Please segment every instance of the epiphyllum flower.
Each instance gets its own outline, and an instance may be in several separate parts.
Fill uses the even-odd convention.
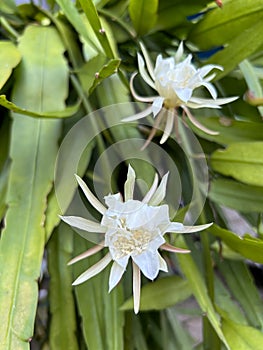
[[[141,45],[142,50],[145,60],[138,53],[138,62],[139,72],[143,79],[152,89],[156,90],[159,96],[143,97],[138,95],[135,90],[133,84],[134,78],[137,73],[133,74],[130,81],[130,86],[133,97],[139,101],[144,102],[151,102],[152,104],[148,109],[133,116],[123,119],[123,121],[133,121],[144,117],[148,115],[152,112],[154,117],[158,116],[155,121],[153,130],[148,141],[153,137],[162,119],[166,117],[166,123],[164,133],[161,139],[160,143],[164,143],[168,138],[171,133],[177,114],[178,107],[182,108],[184,113],[188,116],[190,122],[200,129],[209,134],[215,135],[219,133],[206,128],[199,123],[190,112],[189,108],[195,109],[204,107],[211,108],[218,108],[222,105],[236,100],[239,97],[221,98],[217,98],[217,93],[215,88],[210,82],[215,76],[215,74],[207,75],[214,69],[224,70],[221,66],[209,64],[198,69],[191,63],[192,55],[190,54],[183,60],[183,43],[181,42],[177,51],[174,57],[164,58],[160,55],[158,55],[154,69],[145,47]],[[212,99],[199,98],[193,96],[194,90],[202,86],[206,88],[212,97]],[[161,111],[163,106],[167,111]],[[145,67],[146,62],[147,71]]]
[[[191,251],[185,249],[177,248],[167,243],[163,237],[166,232],[182,233],[189,232],[195,232],[203,230],[210,226],[211,224],[189,227],[177,222],[170,222],[168,210],[168,205],[159,205],[165,196],[168,173],[162,178],[159,187],[157,173],[149,191],[141,201],[133,199],[133,194],[135,183],[135,173],[131,166],[129,166],[127,178],[124,187],[124,201],[119,193],[106,196],[105,201],[107,208],[99,202],[80,177],[76,176],[79,184],[91,205],[103,215],[100,223],[93,222],[82,217],[68,216],[61,217],[63,221],[76,228],[90,232],[105,233],[105,240],[98,245],[86,251],[69,262],[71,264],[92,255],[106,247],[110,250],[102,259],[79,276],[72,285],[77,285],[91,278],[100,272],[112,261],[113,262],[110,273],[109,284],[109,292],[117,285],[126,269],[129,260],[131,257],[133,268],[133,281],[134,311],[138,314],[140,301],[140,273],[142,272],[145,276],[151,280],[156,278],[160,270],[167,271],[167,265],[165,261],[158,252],[159,248],[167,251],[179,253],[188,253]]]

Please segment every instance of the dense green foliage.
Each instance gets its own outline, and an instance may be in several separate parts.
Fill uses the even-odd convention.
[[[95,350],[200,349],[261,350],[263,342],[263,306],[260,294],[260,281],[254,278],[254,272],[262,278],[263,250],[263,84],[263,0],[225,0],[221,9],[213,1],[201,0],[77,0],[48,0],[40,6],[32,3],[18,5],[12,0],[1,0],[0,11],[0,235],[0,350],[28,350],[32,339],[32,349],[72,350],[83,349]],[[159,53],[165,56],[174,54],[183,39],[186,53],[193,53],[194,65],[219,64],[225,68],[213,80],[220,97],[239,96],[238,100],[217,110],[203,108],[194,111],[195,118],[209,129],[219,131],[219,135],[210,135],[188,123],[202,146],[209,169],[209,187],[206,201],[197,223],[215,222],[206,232],[172,238],[177,246],[191,248],[191,254],[181,255],[165,254],[170,267],[169,274],[162,274],[153,283],[143,279],[141,313],[133,315],[131,295],[131,270],[112,292],[108,294],[108,269],[80,286],[72,287],[71,283],[81,272],[100,258],[100,253],[71,267],[67,266],[68,260],[95,244],[77,235],[71,228],[60,222],[59,216],[70,204],[74,193],[68,193],[68,199],[60,209],[56,198],[54,180],[56,158],[62,141],[69,131],[88,114],[100,108],[118,103],[109,128],[106,118],[92,117],[88,132],[98,136],[90,142],[77,166],[78,172],[90,185],[94,167],[99,156],[112,145],[122,140],[147,140],[149,127],[140,127],[139,123],[120,123],[122,118],[136,113],[129,87],[130,75],[137,70],[137,52],[141,51],[140,42],[144,44],[153,62]],[[183,205],[189,205],[189,175],[186,160],[173,138],[159,146],[160,135],[157,131],[153,141],[169,155],[180,171]],[[153,173],[147,162],[159,162],[146,150],[145,162],[136,161],[142,179],[151,183]],[[202,321],[202,329],[197,340],[181,320],[184,314]],[[114,192],[121,191],[123,176],[118,168],[111,179]],[[151,89],[137,76],[136,89],[142,96],[153,95]],[[80,137],[76,135],[68,149],[68,159],[74,159]],[[107,180],[110,159],[105,159],[102,183]],[[174,219],[183,222],[186,208],[179,208]],[[127,162],[120,165],[126,176]]]

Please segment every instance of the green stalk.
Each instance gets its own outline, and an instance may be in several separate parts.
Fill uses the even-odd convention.
[[[3,17],[0,17],[0,22],[3,27],[11,36],[17,40],[18,40],[19,36],[18,32],[11,26],[10,25],[7,20]]]
[[[211,255],[210,250],[210,246],[209,237],[206,232],[202,232],[200,235],[203,250],[202,253],[202,257],[204,270],[204,274],[208,295],[211,300],[212,304],[214,304],[214,285],[213,264]],[[221,342],[217,334],[212,326],[209,321],[205,314],[203,317],[203,343],[204,349],[211,350],[220,350],[221,346]],[[195,156],[192,152],[191,147],[185,134],[184,127],[179,126],[180,130],[179,134],[181,139],[181,143],[185,152],[188,157],[189,162],[191,165],[191,161]],[[207,223],[207,217],[203,209],[199,218],[201,224]],[[196,199],[198,203],[201,203],[201,192],[199,188],[196,192]],[[194,171],[194,166],[189,170]],[[189,169],[191,167],[188,165]],[[195,174],[192,175],[195,176]]]

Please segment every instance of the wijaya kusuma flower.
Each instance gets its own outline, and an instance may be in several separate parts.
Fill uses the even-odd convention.
[[[145,117],[152,113],[155,119],[153,129],[149,137],[148,142],[152,139],[161,122],[165,119],[165,127],[163,135],[160,141],[161,144],[165,142],[171,134],[175,121],[178,116],[178,108],[182,109],[184,114],[189,118],[190,122],[198,128],[209,134],[216,135],[218,132],[210,130],[198,122],[189,109],[210,108],[220,108],[221,105],[232,102],[238,98],[237,96],[226,98],[217,98],[217,92],[211,81],[215,77],[215,73],[209,74],[213,69],[223,70],[222,66],[209,64],[197,69],[191,62],[192,58],[191,53],[184,59],[183,47],[183,43],[181,42],[174,57],[163,58],[162,55],[158,55],[156,60],[155,67],[153,67],[151,60],[144,46],[141,43],[141,47],[144,58],[138,53],[138,64],[139,72],[144,81],[154,90],[159,94],[156,96],[141,96],[136,93],[134,86],[134,79],[137,73],[133,74],[130,81],[130,87],[133,97],[140,102],[144,102],[151,103],[150,107],[143,111],[132,116],[123,119],[124,122],[134,121]],[[194,91],[201,87],[205,87],[212,97],[212,99],[202,98],[194,96]]]
[[[176,253],[188,253],[191,251],[181,248],[175,247],[166,242],[164,237],[165,233],[184,233],[197,232],[208,228],[211,224],[195,226],[186,226],[178,222],[171,222],[169,218],[169,208],[167,204],[160,204],[165,197],[168,174],[164,175],[158,186],[158,176],[156,173],[152,186],[141,201],[133,199],[136,176],[135,172],[130,165],[128,169],[127,179],[124,186],[124,199],[120,193],[114,194],[110,194],[104,197],[106,206],[103,205],[94,195],[80,177],[76,175],[77,180],[79,185],[90,203],[102,216],[100,223],[76,216],[61,216],[62,220],[73,227],[89,232],[101,233],[105,234],[104,240],[99,244],[93,247],[70,261],[69,265],[74,263],[101,251],[104,247],[108,247],[108,252],[101,260],[81,274],[74,282],[73,285],[77,285],[84,282],[102,271],[109,263],[113,262],[110,273],[109,282],[109,292],[118,284],[124,273],[130,259],[132,260],[133,274],[133,284],[134,312],[138,314],[140,302],[141,273],[150,280],[154,280],[160,271],[169,271],[166,262],[159,253],[158,249]]]

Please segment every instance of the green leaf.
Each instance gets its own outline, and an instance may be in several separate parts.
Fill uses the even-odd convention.
[[[63,109],[64,110],[52,111],[48,112],[50,111],[37,112],[23,108],[19,107],[15,104],[7,100],[5,95],[0,95],[0,105],[12,111],[21,115],[25,115],[30,116],[36,118],[62,118],[69,117],[76,113],[78,111],[80,104],[79,102],[74,105],[68,107]]]
[[[173,28],[176,28],[176,33],[186,27],[192,27],[192,23],[187,19],[187,17],[198,13],[203,10],[204,6],[210,1],[204,0],[199,0],[198,2],[195,0],[188,0],[186,5],[184,0],[168,0],[159,2],[158,15],[157,22],[153,30],[165,30]]]
[[[161,278],[154,282],[148,283],[142,287],[141,292],[141,296],[140,311],[153,310],[161,310],[168,307],[185,300],[191,296],[191,290],[187,281],[177,276],[171,276],[167,277]],[[133,310],[133,298],[130,298],[122,305],[121,310]]]
[[[33,333],[34,321],[38,297],[38,288],[37,281],[39,276],[45,241],[45,233],[43,225],[45,220],[46,198],[50,190],[54,172],[54,164],[58,149],[58,142],[61,130],[61,122],[57,120],[44,120],[29,118],[24,118],[14,113],[11,136],[10,155],[12,162],[10,170],[7,198],[8,209],[6,217],[6,226],[2,234],[0,245],[0,303],[1,315],[0,336],[2,349],[29,349],[29,341]],[[64,100],[67,94],[67,67],[63,55],[64,49],[56,30],[50,27],[28,26],[20,40],[19,47],[23,59],[16,74],[16,82],[13,93],[13,101],[37,112],[59,109],[64,109]]]
[[[79,0],[79,2],[87,18],[91,25],[94,32],[102,47],[104,51],[106,56],[109,58],[114,58],[114,55],[108,39],[107,34],[101,24],[100,18],[99,17],[95,6],[92,0]]]
[[[263,6],[261,0],[248,0],[244,2],[243,0],[237,0],[233,1],[224,1],[222,9],[216,7],[211,11],[207,12],[202,20],[194,26],[192,31],[189,36],[189,40],[198,45],[202,49],[206,50],[218,46],[229,44],[232,38],[239,37],[240,33],[245,33],[248,37],[247,39],[252,39],[249,35],[249,29],[255,25],[253,24],[262,22],[263,16]],[[243,46],[242,41],[239,45]]]
[[[12,14],[13,13],[17,10],[16,5],[14,0],[2,0],[1,3],[1,10],[4,12]]]
[[[232,250],[240,254],[246,258],[259,263],[263,263],[263,253],[262,255],[263,247],[263,241],[259,239],[253,237],[249,235],[245,235],[241,237],[228,230],[222,228],[214,224],[209,228],[209,232],[216,236],[221,238]]]
[[[222,174],[227,176],[231,176],[236,179],[242,182],[253,185],[259,186],[263,186],[263,142],[240,142],[238,143],[233,143],[224,150],[220,149],[214,152],[211,157],[211,165],[214,170]]]
[[[263,20],[259,20],[254,24],[246,30],[242,30],[240,34],[228,41],[227,46],[222,50],[218,52],[209,59],[206,63],[218,64],[224,67],[224,71],[220,72],[216,75],[216,80],[220,79],[226,75],[230,72],[241,62],[245,59],[249,57],[256,52],[263,46],[260,40],[262,34],[263,28]]]
[[[253,123],[245,121],[239,121],[228,118],[212,117],[207,118],[205,117],[198,116],[198,121],[204,125],[212,130],[215,130],[219,132],[219,135],[209,135],[196,128],[192,125],[191,127],[194,131],[196,133],[201,136],[201,137],[220,144],[225,145],[236,142],[257,141],[262,141],[263,127],[263,123]]]
[[[226,313],[233,321],[247,325],[247,321],[245,316],[239,305],[237,304],[236,300],[233,300],[233,296],[228,286],[226,286],[224,282],[219,277],[215,276],[214,282],[215,290],[215,296],[216,310],[220,313],[222,314],[222,311]],[[222,270],[222,275],[224,275],[225,269],[224,267]]]
[[[102,298],[101,281],[101,275],[103,272],[88,281],[75,287],[74,288],[79,313],[82,319],[82,329],[87,347],[91,350],[104,350],[105,337],[103,335],[102,320],[103,314],[102,314],[104,307],[101,302]],[[92,257],[76,263],[73,267],[74,280],[94,263],[99,260],[99,257]],[[74,236],[74,256],[79,254],[92,246],[76,234]]]
[[[129,3],[129,14],[136,32],[138,36],[141,36],[147,34],[154,25],[157,19],[157,13],[159,0],[153,0],[150,2],[146,0],[130,0]]]
[[[238,323],[236,323],[225,317],[222,322],[222,327],[225,337],[229,344],[231,349],[236,350],[236,349],[241,350],[261,350],[263,342],[263,333],[256,329],[252,327],[243,325]]]
[[[118,59],[112,59],[97,72],[95,73],[95,77],[92,85],[89,91],[89,93],[92,93],[98,84],[99,84],[105,79],[113,74],[117,72],[119,66],[121,61]]]
[[[73,247],[73,231],[65,224],[62,223],[54,232],[47,246],[48,252],[48,261],[50,280],[49,297],[51,317],[51,321],[49,331],[49,341],[51,349],[64,349],[79,350],[76,333],[76,318],[74,301],[72,287],[72,268],[66,265],[71,258]]]
[[[217,261],[217,265],[223,277],[226,282],[231,293],[233,297],[239,304],[243,312],[246,319],[250,325],[256,328],[261,328],[263,331],[263,309],[261,297],[257,288],[254,283],[253,277],[252,276],[244,262],[233,261],[227,260],[222,261]]]
[[[70,0],[56,0],[56,3],[60,6],[68,20],[72,25],[74,29],[78,32],[79,35],[83,37],[86,41],[95,51],[99,52],[100,50],[96,45],[91,39],[90,35],[84,22],[76,7],[76,5]]]
[[[223,179],[215,179],[217,180],[212,180],[208,196],[211,200],[217,203],[240,211],[245,213],[248,212],[263,212],[263,188],[259,186],[248,185],[231,180]]]
[[[19,63],[21,59],[21,55],[19,51],[15,46],[13,43],[6,41],[0,41],[0,91],[10,76],[12,72],[12,69],[16,67]]]
[[[195,262],[190,254],[177,254],[177,258],[180,264],[180,268],[187,279],[192,292],[196,299],[201,309],[206,315],[218,336],[222,341],[228,349],[230,349],[221,329],[220,320],[218,315],[215,310],[211,300],[208,295],[207,289],[202,276]],[[187,249],[187,247],[183,239],[183,237],[179,237],[179,242],[181,242],[180,247]]]

